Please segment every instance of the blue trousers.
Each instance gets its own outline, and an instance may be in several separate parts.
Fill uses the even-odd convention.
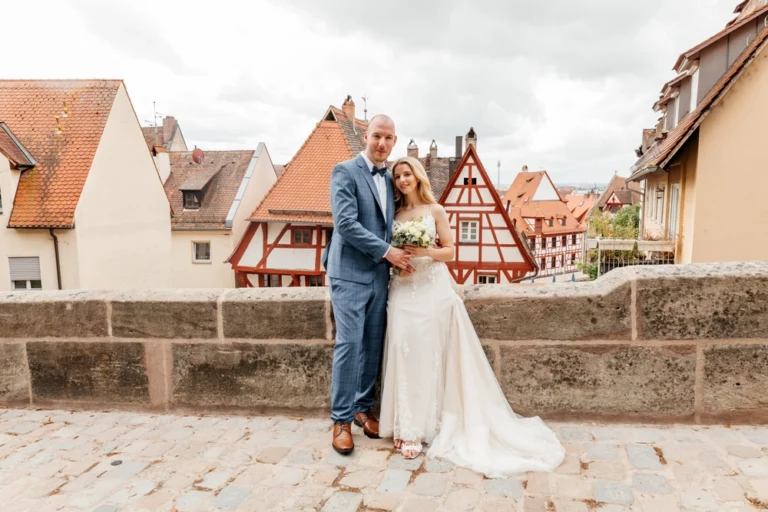
[[[331,392],[331,421],[349,423],[353,421],[354,413],[367,411],[375,405],[374,389],[379,371],[386,327],[386,315],[389,275],[387,265],[378,265],[374,280],[368,284],[362,284],[330,278],[330,294],[336,326],[336,340],[333,357]]]

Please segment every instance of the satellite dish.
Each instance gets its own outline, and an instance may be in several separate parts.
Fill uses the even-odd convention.
[[[195,146],[195,148],[192,153],[192,159],[194,163],[198,164],[202,164],[204,160],[204,152],[200,149]]]

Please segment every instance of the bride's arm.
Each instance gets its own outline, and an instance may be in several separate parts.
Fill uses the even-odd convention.
[[[441,205],[435,204],[431,208],[436,224],[436,230],[441,243],[441,248],[433,247],[427,249],[429,256],[436,260],[445,262],[453,260],[455,256],[453,234],[451,230],[447,214]]]

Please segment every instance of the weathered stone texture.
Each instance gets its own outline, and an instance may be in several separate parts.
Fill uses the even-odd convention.
[[[668,276],[661,279],[639,279],[637,285],[638,334],[641,339],[691,339],[768,338],[768,277],[764,276],[717,276],[707,277],[699,275],[695,277],[684,276],[680,277]]]
[[[107,320],[107,306],[103,297],[87,292],[51,292],[0,293],[0,338],[78,337],[99,337],[108,335]]]
[[[13,404],[21,404],[29,401],[28,383],[26,373],[26,368],[24,360],[24,345],[21,343],[5,343],[0,345],[0,404],[6,405]]]
[[[573,341],[586,339],[629,340],[631,336],[630,305],[630,285],[626,283],[602,293],[605,286],[595,286],[591,283],[581,283],[574,285],[560,285],[559,293],[553,293],[552,287],[532,288],[496,287],[470,288],[465,292],[466,306],[479,337],[487,339],[510,340],[532,340],[536,339]]]
[[[763,344],[755,345],[733,345],[710,347],[705,350],[703,406],[710,412],[726,412],[755,409],[768,409],[768,345]]]
[[[501,384],[510,403],[521,412],[540,414],[597,413],[663,414],[693,415],[694,401],[695,348],[691,346],[661,347],[637,347],[622,345],[576,346],[501,346]]]
[[[327,338],[326,305],[328,299],[327,290],[320,288],[283,288],[279,289],[238,289],[227,294],[222,304],[224,338],[247,339],[323,339]]]
[[[27,350],[34,400],[70,400],[103,403],[140,403],[149,401],[148,381],[144,356],[144,343],[95,342],[91,343],[63,342],[28,342]]]
[[[326,408],[329,403],[333,346],[329,344],[259,344],[235,343],[222,345],[174,344],[172,349],[174,365],[173,375],[174,403],[185,405],[246,407],[261,406],[296,408]]]
[[[217,327],[217,300],[222,291],[216,290],[165,290],[161,291],[122,293],[112,299],[112,331],[114,337],[141,338],[188,339],[195,338],[214,338],[218,336]]]

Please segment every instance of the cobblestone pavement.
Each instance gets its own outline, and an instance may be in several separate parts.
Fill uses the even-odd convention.
[[[768,427],[642,426],[551,423],[568,449],[566,461],[552,474],[530,473],[496,481],[438,460],[405,461],[385,440],[368,440],[355,429],[357,448],[352,456],[343,457],[330,450],[329,420],[310,418],[219,416],[188,416],[0,409],[0,508],[3,512],[60,510],[109,512],[134,510],[183,512],[196,510],[356,512],[369,510],[436,511],[540,511],[544,512],[633,511],[752,511],[768,507]]]

